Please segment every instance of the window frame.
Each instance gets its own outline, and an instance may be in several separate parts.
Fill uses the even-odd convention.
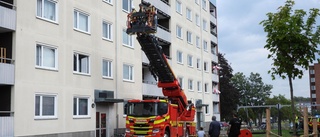
[[[123,29],[122,40],[122,45],[130,48],[134,48],[133,39],[132,35],[129,35],[127,34],[125,29]],[[127,40],[128,38],[128,43],[124,43],[127,41],[124,41],[125,39],[125,37],[128,37],[126,38]]]
[[[73,17],[74,15],[73,19],[74,23],[73,21],[73,26],[74,30],[89,34],[90,34],[91,30],[90,27],[91,23],[90,18],[90,14],[82,11],[78,9],[74,9],[73,12]],[[81,15],[86,16],[87,18],[87,23],[88,21],[87,28],[89,30],[82,30],[79,26],[80,22],[79,17]]]
[[[202,86],[201,81],[197,81],[197,90],[198,92],[202,92]]]
[[[180,39],[183,39],[183,36],[182,31],[183,31],[181,26],[177,25],[176,26],[176,37]]]
[[[205,40],[203,40],[203,50],[207,52],[208,50],[208,42]]]
[[[204,90],[205,93],[209,93],[209,89],[207,88],[209,88],[209,84],[207,83],[205,83],[204,86],[205,89]]]
[[[187,37],[187,43],[192,44],[192,32],[190,31],[185,32],[187,33],[186,39]]]
[[[134,66],[129,64],[123,64],[123,73],[122,71],[123,77],[123,81],[132,82],[134,81]],[[129,79],[125,78],[125,74],[124,71],[126,70],[124,70],[127,65],[128,69],[128,78]]]
[[[73,54],[73,73],[86,75],[90,75],[91,74],[91,70],[90,63],[91,65],[90,57],[89,55],[77,52],[74,52]],[[78,65],[80,65],[79,60],[79,55],[86,56],[88,58],[87,67],[87,71],[89,72],[81,72],[80,70],[81,68],[79,67],[82,67]],[[76,62],[75,62],[74,58],[76,54],[76,60],[77,58]],[[74,63],[76,63],[76,69],[75,71],[75,67],[74,69],[75,65]]]
[[[58,23],[58,5],[56,0],[37,0],[36,16],[38,18],[48,21],[56,23]],[[54,10],[55,10],[54,15],[55,19],[51,19],[44,17],[44,12],[47,11],[43,8],[45,8],[44,3],[44,1],[50,2],[54,4],[55,5]],[[37,9],[39,8],[38,4],[40,4],[37,2],[41,1],[41,9]],[[40,11],[41,12],[40,14],[42,15],[39,15],[39,13]]]
[[[54,46],[53,46],[46,44],[40,43],[36,43],[35,54],[36,52],[35,59],[35,67],[38,68],[46,69],[51,70],[58,70],[58,49]],[[46,66],[44,66],[44,48],[45,48],[49,49],[54,50],[54,67]],[[41,56],[38,56],[38,48],[36,47],[40,46],[41,48]],[[38,64],[38,57],[40,62],[40,64]]]
[[[204,31],[208,31],[207,30],[208,26],[207,28],[208,24],[207,20],[203,19],[202,23],[202,27]]]
[[[193,67],[193,56],[189,54],[187,56],[187,64],[189,67]]]
[[[112,79],[113,77],[113,64],[112,60],[107,59],[103,59],[102,62],[102,77],[105,78]],[[104,75],[104,70],[107,69],[107,75]],[[106,69],[104,63],[107,63],[107,67]]]
[[[195,40],[196,46],[196,47],[200,49],[201,45],[200,47],[200,37],[198,36],[196,36],[196,42]]]
[[[122,0],[122,11],[127,12],[125,13],[130,13],[132,9],[132,0]],[[128,7],[127,9],[124,9],[124,1],[127,1]]]
[[[34,99],[35,103],[33,104],[35,104],[34,109],[35,109],[34,114],[34,119],[57,119],[58,117],[58,108],[57,110],[58,106],[58,99],[57,94],[40,93],[36,93],[34,97],[35,97]],[[44,115],[42,114],[43,108],[43,97],[53,97],[54,99],[53,110],[54,108],[53,113],[55,114],[51,115]],[[37,96],[41,97],[39,99],[39,114],[37,117],[36,113],[37,105],[36,107],[36,102]]]
[[[102,24],[102,37],[104,40],[113,41],[113,35],[112,37],[113,31],[112,26],[113,26],[111,22],[105,21],[103,21]],[[107,31],[107,36],[105,36],[105,31]],[[107,28],[103,27],[106,25],[107,25]]]
[[[177,51],[177,63],[179,64],[183,64],[183,52],[179,51]]]
[[[209,68],[208,65],[209,65],[207,61],[204,61],[204,67],[203,68],[205,72],[209,72]]]
[[[188,79],[188,90],[190,91],[194,91],[193,80],[192,79]]]
[[[178,0],[176,0],[176,12],[180,14],[181,16],[182,14],[182,3]]]
[[[207,1],[206,0],[202,0],[202,9],[206,11],[207,11]]]
[[[198,14],[195,15],[196,24],[199,28],[200,26],[200,15]]]
[[[209,115],[210,113],[209,114],[210,110],[208,105],[206,105],[204,109],[205,109],[205,115]]]
[[[103,2],[113,5],[113,1],[111,0],[102,0]]]
[[[181,89],[185,89],[182,87],[184,86],[183,81],[183,77],[179,76],[178,75],[177,79],[181,87]]]
[[[199,58],[197,58],[197,69],[200,70],[201,70],[201,65],[202,67],[201,63],[201,59]]]
[[[90,103],[90,97],[88,96],[79,96],[75,95],[77,96],[73,96],[73,101],[72,99],[73,104],[72,104],[73,106],[73,110],[72,112],[73,118],[87,118],[91,116],[90,107],[91,106]],[[87,115],[83,115],[79,114],[80,109],[79,100],[80,99],[86,99],[87,101]],[[74,99],[76,99],[77,103],[76,101],[76,106],[75,105]],[[76,107],[76,112],[76,114],[74,114],[75,109],[74,107]]]
[[[190,21],[192,22],[192,13],[191,9],[187,7],[186,10],[186,18]]]

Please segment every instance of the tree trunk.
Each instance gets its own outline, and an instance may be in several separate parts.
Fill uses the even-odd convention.
[[[289,79],[290,91],[291,103],[291,107],[293,114],[295,112],[294,104],[293,93],[292,79],[290,75],[288,78]],[[295,114],[292,115],[291,120],[293,124],[293,136],[297,136],[297,130],[295,124]]]

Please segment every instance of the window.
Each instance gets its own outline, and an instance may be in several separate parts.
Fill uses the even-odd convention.
[[[216,46],[213,46],[211,49],[211,53],[214,55],[216,55]]]
[[[197,35],[196,37],[196,47],[199,48],[200,48],[200,39]]]
[[[197,13],[195,16],[196,21],[196,25],[199,26],[200,26],[200,17]]]
[[[199,70],[201,69],[201,64],[200,66],[201,62],[199,58],[198,58],[196,63],[198,71]]]
[[[181,51],[177,51],[177,62],[181,64],[183,64],[183,53]]]
[[[315,70],[310,70],[310,74],[315,74]]]
[[[203,47],[204,51],[208,51],[208,46],[207,41],[203,40]]]
[[[202,7],[205,11],[206,10],[207,4],[206,0],[202,0]]]
[[[208,90],[208,83],[205,83],[204,88],[206,89],[204,89],[207,94]]]
[[[206,62],[204,62],[204,71],[208,72],[208,63]]]
[[[192,21],[192,11],[188,8],[186,8],[186,18],[191,21]]]
[[[205,20],[203,20],[203,26],[202,26],[204,31],[207,31],[207,21]]]
[[[129,81],[133,81],[133,74],[134,70],[133,72],[133,66],[125,64],[123,66],[123,80]]]
[[[57,69],[57,49],[52,47],[46,46],[39,44],[37,44],[36,47],[36,66],[38,67],[50,69]]]
[[[103,60],[103,68],[102,69],[103,73],[103,77],[110,78],[112,78],[112,61],[108,60]]]
[[[131,8],[132,4],[131,5],[132,1],[133,0],[122,0],[122,9],[127,12],[131,12],[131,10],[132,6]]]
[[[74,61],[73,59],[74,69],[73,67],[74,72],[85,74],[89,74],[89,67],[90,65],[89,56],[77,53],[74,53]]]
[[[182,28],[181,27],[177,25],[176,28],[176,36],[181,39],[182,39]]]
[[[190,44],[192,44],[192,33],[189,31],[187,31],[187,42]]]
[[[57,16],[56,18],[57,12],[57,3],[55,1],[49,0],[37,0],[37,17],[38,17],[48,20],[52,21],[57,22]]]
[[[35,97],[35,118],[57,118],[57,99],[56,95],[52,95],[36,94]]]
[[[195,0],[195,3],[199,5],[199,0]]]
[[[313,86],[311,86],[311,90],[316,90],[316,88],[313,84]]]
[[[107,3],[112,4],[112,0],[102,0]]]
[[[178,77],[178,81],[182,89],[183,89],[183,77]]]
[[[176,12],[179,12],[177,13],[182,14],[182,5],[180,1],[176,0]]]
[[[310,80],[311,82],[315,82],[315,78],[311,78]]]
[[[193,80],[189,79],[188,82],[188,89],[191,91],[193,91]]]
[[[112,24],[104,21],[103,24],[103,38],[109,40],[113,39],[112,38]]]
[[[193,59],[192,55],[188,55],[187,58],[187,63],[189,67],[193,67]]]
[[[197,83],[197,90],[198,92],[202,92],[201,89],[201,82],[199,80]]]
[[[133,42],[132,44],[133,40],[132,42],[132,36],[127,34],[125,29],[124,31],[123,29],[123,44],[124,46],[133,47]]]
[[[209,114],[209,106],[205,106],[205,113],[206,115]]]
[[[77,10],[74,10],[74,29],[84,32],[88,33],[90,32],[89,27],[89,15],[85,13],[81,12]]]
[[[74,97],[73,100],[73,116],[78,117],[88,117],[90,113],[89,112],[89,98],[87,97]]]

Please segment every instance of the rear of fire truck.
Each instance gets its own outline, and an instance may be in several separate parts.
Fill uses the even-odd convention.
[[[127,113],[126,122],[126,137],[145,137],[149,136],[164,137],[179,137],[192,135],[192,136],[196,135],[196,123],[194,122],[195,110],[193,103],[187,100],[186,96],[167,61],[167,59],[160,46],[157,39],[153,34],[156,33],[157,23],[157,12],[155,7],[149,3],[142,2],[139,6],[139,10],[134,10],[128,14],[127,27],[127,34],[132,35],[136,35],[142,49],[149,60],[149,69],[157,81],[159,88],[162,88],[162,92],[166,99],[135,100],[137,99],[129,100],[126,106]]]

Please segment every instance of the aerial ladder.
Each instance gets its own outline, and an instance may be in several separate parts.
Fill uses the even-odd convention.
[[[167,99],[155,99],[141,100],[135,99],[129,100],[126,106],[127,115],[126,120],[126,137],[143,137],[147,136],[168,137],[196,136],[196,123],[194,122],[195,112],[195,108],[192,102],[187,100],[187,98],[171,68],[164,53],[163,54],[162,48],[158,43],[158,41],[154,34],[157,30],[157,12],[155,7],[149,3],[143,2],[139,5],[139,9],[137,12],[134,8],[127,16],[127,28],[126,33],[130,35],[135,35],[142,49],[149,61],[149,69],[152,75],[156,78],[158,87],[162,89],[163,94]]]

